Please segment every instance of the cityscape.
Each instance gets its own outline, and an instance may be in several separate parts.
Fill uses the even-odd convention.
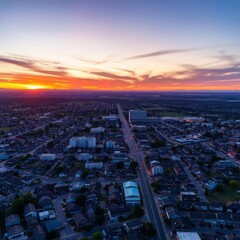
[[[96,93],[89,98],[90,93],[80,97],[74,96],[66,100],[59,98],[12,98],[1,100],[0,157],[0,199],[2,236],[11,239],[189,239],[237,239],[240,234],[240,169],[240,116],[239,93],[194,93],[190,94],[180,93],[139,93],[118,93],[113,95],[105,93]]]
[[[176,0],[50,0],[1,0],[0,5],[0,230],[0,240],[240,240],[240,30],[240,0],[186,0],[182,1]]]

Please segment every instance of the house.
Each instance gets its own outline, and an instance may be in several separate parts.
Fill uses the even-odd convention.
[[[11,226],[7,228],[7,235],[9,240],[14,239],[24,239],[24,230],[22,225],[13,225],[15,226]]]
[[[221,203],[215,202],[210,202],[209,205],[209,210],[213,212],[222,212],[223,211],[223,207]]]
[[[42,225],[40,224],[38,224],[33,230],[33,239],[38,240],[46,240],[46,233]]]
[[[42,221],[50,219],[56,218],[56,215],[54,210],[50,210],[41,212],[38,213],[40,221]]]
[[[26,176],[22,177],[22,181],[26,186],[27,184],[27,186],[35,183],[36,182],[36,178],[32,176]]]
[[[240,214],[240,203],[233,203],[227,206],[227,213],[238,214]]]
[[[142,228],[143,224],[141,221],[137,220],[129,222],[123,224],[123,226],[127,232],[133,231],[138,229]]]
[[[118,205],[122,203],[122,197],[120,193],[121,192],[114,192],[108,197],[109,203],[109,205],[114,204]]]
[[[116,240],[121,240],[122,238],[122,231],[121,227],[113,227],[109,228],[103,229],[103,231],[102,231],[104,239],[109,240],[113,239]]]
[[[101,195],[101,186],[102,186],[100,182],[95,182],[97,183],[94,183],[91,187],[90,191],[92,194]]]
[[[202,211],[207,211],[208,209],[208,204],[205,202],[201,202],[197,201],[193,203],[193,205],[195,209],[195,210]]]
[[[39,204],[42,208],[44,210],[48,210],[52,208],[53,208],[53,204],[51,198],[47,196],[44,196],[39,199]]]
[[[111,222],[115,222],[119,221],[119,218],[127,218],[132,213],[132,209],[128,206],[127,207],[112,209],[108,210],[108,215]]]
[[[74,203],[76,200],[76,198],[74,194],[71,193],[70,192],[66,198],[66,203],[70,203],[70,202]]]
[[[204,213],[204,222],[209,224],[216,225],[217,225],[218,221],[217,220],[217,215],[214,213]]]
[[[126,205],[140,205],[140,200],[141,202],[139,190],[136,182],[132,181],[127,181],[129,182],[123,182],[123,186],[125,198]]]
[[[179,201],[178,205],[181,209],[185,210],[189,210],[192,209],[193,205],[194,204],[190,201]]]
[[[232,216],[233,222],[235,227],[239,229],[240,227],[240,215],[238,214],[232,214]]]
[[[36,208],[34,204],[30,203],[26,205],[25,204],[24,210],[24,214],[25,220],[28,226],[32,226],[37,224],[38,222],[38,216]]]
[[[203,223],[204,219],[204,216],[202,212],[188,212],[188,215],[191,223],[196,224],[198,224]]]
[[[48,233],[49,232],[50,232],[58,230],[62,228],[62,224],[61,221],[54,219],[50,219],[52,220],[48,220],[44,222],[43,223]]]
[[[226,225],[232,225],[233,222],[232,221],[231,215],[224,213],[218,213],[217,216],[217,220],[219,225],[223,224]]]
[[[67,205],[67,209],[69,213],[73,215],[81,212],[82,210],[77,204],[72,202],[68,202]]]
[[[87,209],[85,213],[90,223],[94,223],[96,219],[96,215],[94,209],[91,207],[87,208]]]
[[[181,212],[179,211],[175,208],[171,206],[170,207],[166,207],[165,210],[166,215],[169,220],[171,220],[176,219],[181,217]]]
[[[60,194],[65,194],[69,192],[69,186],[68,184],[59,182],[59,183],[56,184],[54,188],[55,193]]]
[[[5,226],[8,227],[16,225],[20,225],[20,219],[19,215],[15,214],[14,214],[7,216],[5,219]]]
[[[181,192],[180,195],[180,200],[183,201],[197,201],[198,198],[195,192]]]
[[[160,200],[161,207],[166,208],[164,207],[174,206],[176,204],[175,200],[171,197],[165,197]]]
[[[80,229],[85,226],[90,224],[89,223],[89,222],[86,216],[82,213],[78,213],[74,215],[73,214],[73,218],[76,225],[78,229]]]

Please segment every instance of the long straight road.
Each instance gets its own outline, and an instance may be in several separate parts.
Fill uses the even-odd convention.
[[[142,152],[138,147],[134,139],[128,123],[125,117],[119,104],[118,103],[118,108],[119,118],[122,123],[122,129],[124,134],[125,140],[129,147],[130,155],[133,159],[137,161],[139,166],[138,171],[137,171],[140,182],[142,189],[142,193],[144,201],[144,205],[146,208],[151,222],[154,226],[156,230],[156,235],[155,239],[160,240],[166,240],[166,238],[161,220],[158,211],[152,192],[151,187],[149,183],[146,171],[144,167],[142,167],[143,165],[144,160],[144,156]]]

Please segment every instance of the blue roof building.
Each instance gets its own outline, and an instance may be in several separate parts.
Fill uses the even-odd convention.
[[[126,205],[140,205],[140,195],[137,183],[132,181],[127,181],[129,182],[124,182],[123,185],[124,193],[125,197]]]

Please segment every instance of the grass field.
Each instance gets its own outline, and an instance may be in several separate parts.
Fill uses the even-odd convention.
[[[232,188],[231,187],[227,185],[223,185],[223,191],[217,191],[209,192],[208,196],[206,197],[208,198],[210,202],[221,202],[223,204],[227,204],[231,202],[233,202],[237,200],[240,200],[240,195],[237,194],[237,190]]]

